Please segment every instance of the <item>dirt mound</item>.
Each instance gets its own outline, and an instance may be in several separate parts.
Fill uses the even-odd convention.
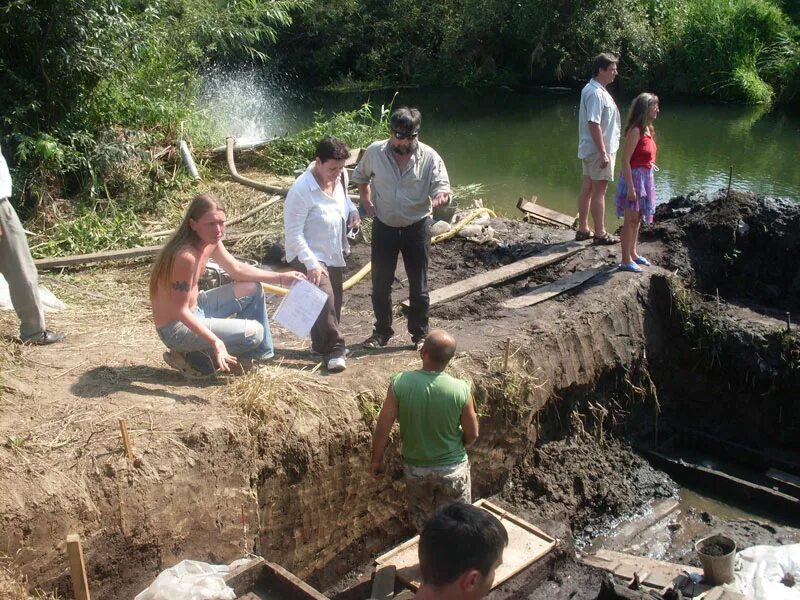
[[[665,474],[656,471],[622,442],[609,438],[599,442],[586,434],[530,447],[514,469],[511,479],[502,494],[505,499],[515,505],[523,507],[541,519],[568,519],[579,544],[582,539],[587,539],[609,530],[619,519],[629,517],[650,498],[672,497],[676,492],[676,486]]]
[[[642,239],[659,239],[666,243],[665,266],[695,283],[698,290],[708,294],[719,294],[725,298],[742,302],[765,310],[794,311],[800,302],[800,203],[787,199],[764,197],[749,193],[722,190],[713,194],[695,193],[674,198],[668,203],[659,207],[656,213],[656,224],[642,234]]]

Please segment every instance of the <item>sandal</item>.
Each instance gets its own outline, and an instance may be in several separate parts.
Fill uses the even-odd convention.
[[[593,237],[593,233],[589,230],[585,231],[579,231],[581,230],[575,232],[575,241],[584,241],[589,239]]]
[[[643,272],[642,268],[638,266],[635,262],[630,262],[628,263],[622,263],[618,265],[618,270],[623,271],[637,273],[641,273]]]
[[[632,261],[636,263],[636,264],[649,267],[653,265],[652,264],[649,260],[642,256],[638,256]]]
[[[619,238],[607,232],[600,236],[594,236],[593,241],[593,245],[613,245],[619,243]]]
[[[362,347],[369,349],[376,349],[381,347],[385,347],[388,343],[391,337],[384,336],[379,334],[374,333],[362,343]]]
[[[186,359],[184,354],[174,350],[170,350],[163,353],[162,357],[165,363],[182,374],[185,377],[190,380],[198,380],[207,379],[213,377],[215,373],[204,374],[190,364]]]

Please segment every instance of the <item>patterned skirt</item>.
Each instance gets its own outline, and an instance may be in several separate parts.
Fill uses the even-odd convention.
[[[632,178],[637,194],[638,200],[629,201],[627,197],[628,186],[624,177],[620,174],[615,200],[617,217],[623,217],[625,209],[639,211],[643,222],[652,224],[656,205],[656,192],[654,182],[654,168],[632,168]]]

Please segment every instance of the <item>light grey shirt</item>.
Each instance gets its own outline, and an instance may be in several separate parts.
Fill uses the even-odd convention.
[[[419,143],[416,152],[412,154],[405,170],[401,172],[392,152],[390,140],[376,141],[368,147],[352,175],[352,180],[358,184],[372,183],[372,199],[378,220],[391,227],[405,227],[411,225],[432,214],[431,198],[441,192],[450,193],[450,186],[447,171],[441,158],[436,151],[423,143]]]
[[[337,178],[332,197],[323,192],[309,167],[304,173],[300,175],[288,190],[284,207],[285,247],[287,262],[297,258],[308,270],[317,267],[320,262],[333,267],[346,267],[344,256],[350,252],[346,236],[346,222],[351,212],[358,212],[342,185],[342,178]],[[346,171],[344,177],[345,187],[347,180]]]
[[[12,180],[5,160],[0,149],[0,199],[2,199],[10,197],[12,192]]]
[[[617,152],[619,145],[621,126],[619,111],[612,97],[603,85],[592,78],[582,90],[579,113],[579,139],[578,158],[583,159],[600,152],[591,136],[588,126],[589,122],[599,123],[604,141],[606,152],[611,155]]]

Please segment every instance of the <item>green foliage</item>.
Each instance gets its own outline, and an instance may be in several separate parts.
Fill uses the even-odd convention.
[[[119,127],[158,132],[148,141],[168,145],[183,135],[210,139],[210,123],[195,105],[202,69],[218,62],[267,58],[258,47],[275,43],[278,29],[289,25],[291,11],[305,0],[206,0],[202,2],[179,0],[13,0],[0,7],[0,86],[7,101],[0,106],[0,141],[11,159],[16,155],[15,192],[29,209],[46,205],[53,197],[80,196],[91,201],[103,187],[110,168],[126,169],[105,159],[114,156],[126,162],[131,156],[100,140]],[[135,175],[147,176],[147,167]]]
[[[267,167],[279,174],[292,174],[295,169],[305,167],[313,158],[317,143],[325,136],[332,135],[343,139],[350,148],[365,147],[377,139],[388,136],[389,118],[392,106],[382,106],[377,116],[369,103],[366,103],[356,110],[336,113],[328,118],[320,112],[316,113],[313,124],[308,128],[293,135],[275,140],[270,144],[267,159]]]
[[[686,23],[671,46],[667,63],[660,70],[666,84],[679,93],[716,96],[725,99],[757,103],[770,102],[773,96],[773,85],[781,82],[780,74],[783,68],[780,54],[774,52],[775,44],[782,42],[791,54],[791,47],[796,45],[791,39],[796,31],[781,10],[766,0],[698,0],[689,4]]]
[[[97,212],[97,207],[81,207],[74,218],[59,221],[45,233],[46,241],[31,247],[32,254],[37,258],[89,253],[105,250],[134,247],[145,243],[144,230],[134,208],[118,209],[109,206],[101,213]]]

